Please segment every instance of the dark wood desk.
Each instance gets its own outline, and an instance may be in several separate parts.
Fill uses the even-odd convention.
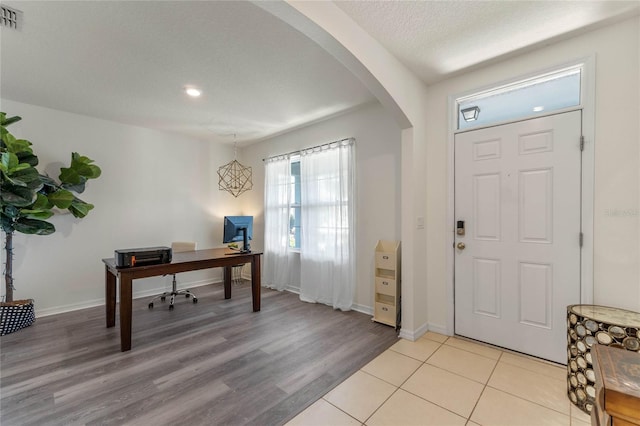
[[[222,248],[173,253],[172,263],[139,266],[128,268],[116,268],[114,258],[103,259],[105,266],[106,324],[107,328],[115,326],[116,314],[116,278],[118,278],[120,299],[120,322],[121,352],[131,350],[132,314],[132,281],[136,279],[218,267],[224,267],[224,287],[225,299],[231,298],[231,278],[233,265],[251,263],[253,312],[260,311],[261,280],[260,275],[260,260],[261,252],[241,253],[232,253],[227,249]]]

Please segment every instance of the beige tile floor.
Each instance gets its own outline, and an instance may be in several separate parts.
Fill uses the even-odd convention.
[[[392,426],[427,425],[536,426],[543,425],[586,426],[590,424],[590,418],[571,404],[566,395],[566,371],[564,367],[462,339],[429,332],[415,343],[402,339],[289,422],[286,426],[339,426],[343,425]]]

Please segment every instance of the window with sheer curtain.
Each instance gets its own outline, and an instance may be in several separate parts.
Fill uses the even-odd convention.
[[[299,246],[300,256],[300,297],[303,301],[327,304],[337,309],[348,310],[352,307],[355,284],[355,159],[354,155],[355,143],[353,138],[301,151],[298,157],[284,156],[265,160],[265,226],[264,281],[267,286],[279,289],[285,288],[289,263],[289,252]],[[293,246],[291,237],[298,238]],[[299,189],[299,199],[295,194]],[[298,166],[291,166],[298,161]]]

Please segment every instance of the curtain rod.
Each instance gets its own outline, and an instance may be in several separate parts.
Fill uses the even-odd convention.
[[[322,144],[316,146],[305,148],[299,150],[293,151],[283,154],[276,155],[268,157],[262,159],[263,162],[274,158],[283,157],[287,157],[295,154],[299,154],[304,151],[327,147],[333,144],[337,144],[343,142],[348,141],[352,143],[355,142],[355,138],[351,137],[352,138],[346,138],[339,140]]]

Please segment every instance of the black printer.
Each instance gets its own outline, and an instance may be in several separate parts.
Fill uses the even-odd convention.
[[[115,263],[117,268],[140,266],[154,264],[170,263],[172,259],[172,249],[169,247],[160,246],[162,247],[154,247],[127,249],[115,250]]]

